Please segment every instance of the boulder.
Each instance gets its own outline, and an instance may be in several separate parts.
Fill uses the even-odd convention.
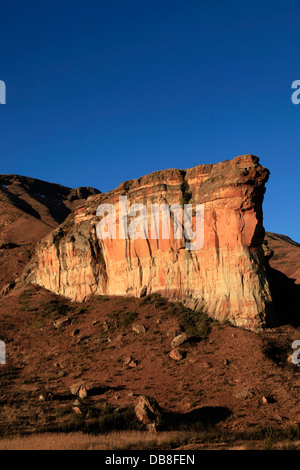
[[[161,426],[163,421],[162,420],[162,414],[159,406],[155,398],[149,395],[147,396],[141,395],[135,408],[135,413],[138,420],[145,425],[146,428],[150,431],[156,431],[157,427]]]
[[[64,316],[53,322],[55,328],[60,328],[67,325],[71,323],[71,318],[67,316]]]
[[[70,334],[70,335],[74,337],[75,336],[77,336],[80,332],[80,330],[78,329],[73,330]]]
[[[176,348],[182,344],[186,341],[188,340],[188,335],[187,337],[186,333],[181,333],[181,334],[177,336],[172,340],[171,345],[172,348]]]
[[[133,324],[132,326],[132,330],[138,334],[144,334],[146,333],[146,329],[144,325],[140,324]]]
[[[182,353],[179,349],[175,348],[173,349],[172,349],[169,355],[172,359],[178,361],[183,359],[184,357]]]
[[[76,414],[82,414],[82,413],[81,409],[77,406],[75,406],[74,405],[73,410]]]
[[[39,398],[40,401],[53,401],[54,399],[54,394],[52,392],[46,391],[44,391],[40,393]]]
[[[70,388],[72,396],[73,395],[77,396],[82,399],[87,397],[88,393],[85,383],[81,382],[76,382],[78,383],[74,383]]]
[[[132,359],[129,363],[128,366],[132,368],[136,368],[138,364],[137,361],[136,361]]]
[[[124,365],[128,365],[132,360],[132,357],[130,356],[125,356],[124,355],[123,360]]]

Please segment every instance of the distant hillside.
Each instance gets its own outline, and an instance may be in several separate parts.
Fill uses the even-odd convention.
[[[300,284],[300,244],[294,241],[290,238],[288,236],[267,232],[265,238],[268,242],[268,246],[274,251],[274,255],[271,257],[270,264],[273,268],[278,270],[285,274],[288,277],[294,280],[296,284]]]
[[[6,283],[14,280],[20,273],[30,258],[37,242],[62,222],[74,208],[90,195],[100,193],[96,188],[80,188],[74,189],[28,177],[15,175],[0,175],[0,288]]]
[[[269,260],[270,267],[268,271],[268,277],[273,300],[272,324],[283,324],[290,323],[298,327],[300,323],[299,315],[300,295],[300,244],[294,241],[290,238],[286,236],[267,232],[265,238],[268,246],[273,252]]]

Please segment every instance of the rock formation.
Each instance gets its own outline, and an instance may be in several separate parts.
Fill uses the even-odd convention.
[[[33,178],[16,175],[0,175],[0,291],[4,288],[9,290],[10,286],[21,273],[33,254],[36,243],[65,220],[69,213],[88,196],[100,193],[96,188],[82,188],[72,189],[61,185],[50,183]]]
[[[163,421],[162,417],[162,413],[158,404],[155,398],[151,396],[147,396],[141,395],[135,408],[135,413],[138,420],[147,427],[148,431],[156,431],[158,426],[159,427],[162,425]]]
[[[155,172],[135,180],[127,181],[111,192],[90,196],[87,201],[73,211],[62,224],[39,243],[35,256],[23,276],[22,281],[30,282],[75,300],[82,300],[93,294],[138,296],[158,292],[172,300],[180,300],[194,308],[204,308],[210,316],[222,321],[227,320],[238,326],[255,330],[264,325],[271,300],[266,274],[262,244],[265,235],[262,223],[262,202],[269,171],[260,165],[257,156],[245,155],[216,164],[201,165],[185,170],[174,169]],[[204,204],[204,245],[198,250],[186,250],[187,241],[184,235],[179,239],[174,239],[174,219],[171,217],[171,237],[154,239],[150,229],[148,239],[97,239],[96,227],[100,219],[96,214],[99,204],[113,204],[115,208],[117,234],[119,227],[119,196],[126,196],[128,204],[144,204],[151,214],[151,204]]]

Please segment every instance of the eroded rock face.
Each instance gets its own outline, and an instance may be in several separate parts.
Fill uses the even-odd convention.
[[[82,300],[93,294],[140,296],[141,290],[147,288],[147,294],[158,292],[172,300],[180,300],[195,308],[203,307],[209,315],[222,321],[228,320],[235,325],[251,329],[256,329],[263,326],[271,299],[265,271],[262,244],[264,236],[262,221],[262,202],[269,171],[261,166],[257,157],[250,155],[245,155],[214,165],[202,165],[186,170],[164,170],[124,183],[109,193],[92,196],[72,213],[60,227],[52,232],[39,244],[36,255],[23,278],[28,281],[75,300]],[[118,210],[119,196],[127,196],[128,204],[143,203],[151,214],[151,204],[204,204],[204,245],[200,250],[185,250],[186,241],[183,237],[179,240],[174,238],[172,230],[170,239],[153,239],[149,231],[149,239],[99,240],[96,234],[96,227],[99,221],[95,211],[100,204],[109,203],[115,206],[117,214],[117,230],[119,226]]]
[[[74,189],[57,184],[50,183],[33,178],[17,175],[0,175],[0,293],[0,297],[10,290],[14,282],[21,274],[34,252],[36,243],[42,239],[50,232],[62,223],[71,211],[91,195],[101,192],[96,189],[87,187]]]

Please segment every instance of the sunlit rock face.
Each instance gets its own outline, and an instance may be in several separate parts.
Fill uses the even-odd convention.
[[[39,244],[35,257],[24,274],[23,279],[75,300],[81,300],[95,294],[140,296],[141,291],[149,293],[158,292],[172,300],[179,300],[194,308],[204,308],[209,315],[221,321],[228,321],[238,326],[255,330],[264,325],[271,300],[269,288],[266,278],[262,245],[264,234],[262,222],[262,202],[269,171],[260,165],[257,156],[245,155],[214,165],[201,165],[185,170],[174,169],[155,172],[135,180],[127,181],[111,192],[92,196]],[[170,239],[163,239],[161,231],[158,238],[154,239],[151,230],[150,217],[152,204],[187,204],[204,204],[204,238],[202,248],[194,250],[186,249],[187,241],[183,235],[180,239],[174,238],[174,220],[171,216]],[[128,208],[134,204],[145,204],[149,215],[149,228],[148,239],[108,239],[102,240],[97,237],[96,227],[100,220],[96,213],[98,206],[102,204],[112,204],[116,212],[116,232],[119,233],[120,219],[119,196],[126,196]],[[195,228],[195,210],[193,220]]]

